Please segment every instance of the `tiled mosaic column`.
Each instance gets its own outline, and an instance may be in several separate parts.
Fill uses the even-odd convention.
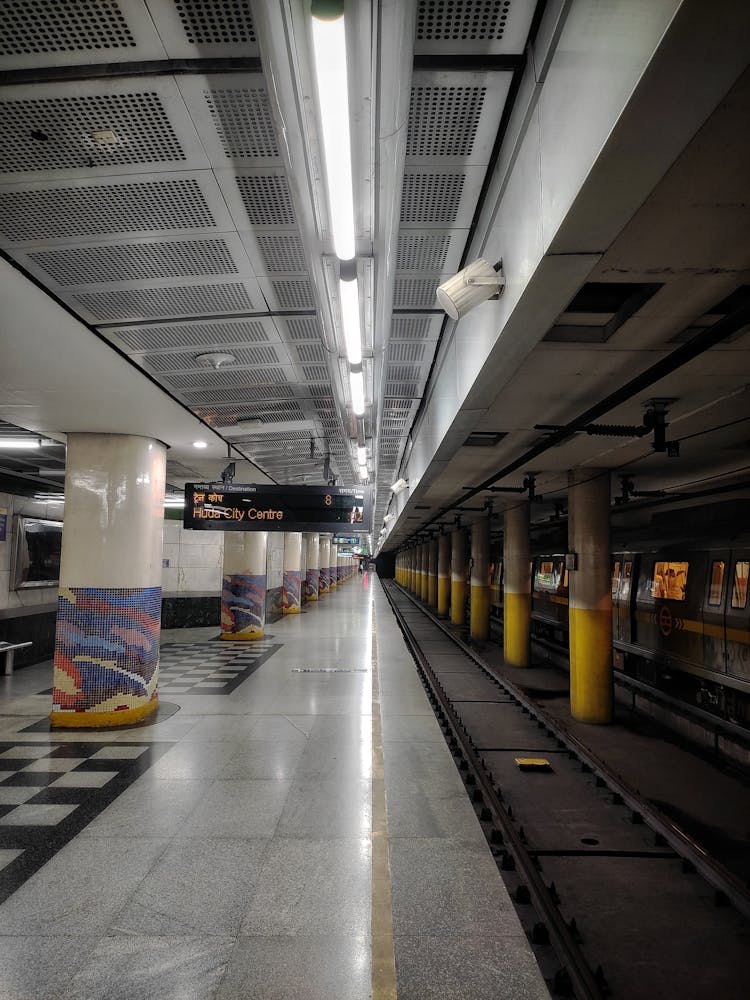
[[[299,614],[301,602],[301,574],[302,532],[284,532],[284,550],[282,600],[282,614]]]
[[[167,448],[160,442],[147,438],[125,435],[72,433],[68,435],[65,492],[66,497],[54,657],[53,704],[50,720],[55,728],[129,725],[141,720],[156,709],[160,635],[163,507]]]
[[[327,534],[321,533],[319,537],[319,597],[323,597],[329,594],[330,590],[330,551],[331,535]]]
[[[251,641],[264,637],[267,580],[266,571],[267,531],[244,532],[230,531],[225,533],[224,560],[221,603],[221,639],[233,641]]]
[[[331,542],[330,546],[329,567],[329,588],[331,591],[336,589],[338,585],[338,546]]]
[[[319,533],[315,532],[311,532],[304,535],[307,554],[307,562],[305,582],[305,594],[307,602],[317,602],[319,590],[319,556],[320,542]]]

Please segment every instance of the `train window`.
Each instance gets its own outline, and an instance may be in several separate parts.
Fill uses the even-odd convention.
[[[554,563],[550,560],[542,560],[539,564],[536,574],[534,584],[534,588],[538,590],[556,590],[557,586]]]
[[[632,561],[627,561],[624,563],[620,590],[620,600],[625,600],[629,599],[631,586],[632,570]]]
[[[665,561],[659,561],[654,564],[654,568],[652,576],[650,593],[653,598],[684,601],[689,562]]]
[[[720,606],[722,599],[723,582],[725,570],[725,562],[722,560],[716,560],[712,562],[708,601],[708,606]]]
[[[563,578],[563,592],[567,592],[569,588],[569,571],[565,568]],[[561,568],[563,564],[560,564]]]
[[[748,577],[750,570],[750,561],[746,560],[738,560],[735,565],[731,604],[731,607],[735,609],[745,609],[747,602]]]
[[[613,599],[616,597],[620,578],[620,573],[621,565],[619,561],[615,561],[612,574],[611,587],[611,595]]]

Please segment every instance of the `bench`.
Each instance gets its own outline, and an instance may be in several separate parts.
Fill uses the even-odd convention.
[[[25,648],[32,645],[31,641],[16,643],[12,643],[4,641],[0,641],[0,654],[5,653],[3,674],[8,676],[13,674],[14,660],[14,654],[17,649]]]

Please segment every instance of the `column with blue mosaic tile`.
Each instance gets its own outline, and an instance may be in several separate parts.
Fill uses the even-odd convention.
[[[64,524],[55,640],[52,725],[61,728],[131,725],[156,710],[160,636],[163,507],[167,448],[160,442],[139,436],[73,433],[68,434]]]
[[[331,535],[326,533],[321,533],[319,537],[319,598],[326,597],[330,592],[330,553]]]
[[[307,553],[305,583],[305,597],[307,602],[317,602],[319,590],[319,552],[320,546],[319,533],[315,532],[310,532],[304,534],[304,542]]]
[[[221,604],[221,640],[238,641],[252,641],[264,637],[267,578],[266,565],[268,532],[262,531],[245,532],[229,531],[225,533]]]
[[[329,552],[329,590],[333,591],[338,587],[338,546],[331,541]]]
[[[301,572],[302,550],[302,532],[284,532],[284,551],[282,597],[282,614],[299,614],[301,609]]]

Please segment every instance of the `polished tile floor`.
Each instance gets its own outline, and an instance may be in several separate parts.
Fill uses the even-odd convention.
[[[185,629],[161,635],[165,672],[160,713],[154,724],[117,732],[45,732],[52,665],[41,664],[0,679],[0,900],[0,1000],[359,1000],[373,995],[372,934],[382,938],[381,911],[373,905],[373,769],[383,764],[392,922],[385,922],[395,957],[397,996],[403,1000],[482,1000],[501,996],[538,999],[549,996],[376,577],[355,578],[305,613],[276,622],[257,651],[228,651],[214,641],[216,629]]]

